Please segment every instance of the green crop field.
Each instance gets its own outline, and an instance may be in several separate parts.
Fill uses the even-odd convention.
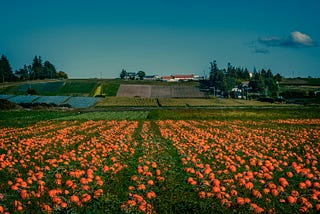
[[[72,115],[64,117],[60,117],[56,119],[61,121],[68,120],[139,120],[146,119],[148,116],[149,111],[111,111],[107,112],[95,112],[83,113],[79,113],[76,115]]]
[[[32,89],[36,90],[37,94],[42,95],[57,95],[58,91],[62,88],[65,82],[63,81],[32,81],[34,82],[29,81],[31,82],[16,83],[10,86],[1,88],[0,90],[0,94],[11,94],[22,95],[26,94],[28,89]]]
[[[186,98],[159,98],[159,103],[164,107],[186,106],[189,107],[201,107],[201,106],[205,107],[209,107],[230,106],[272,106],[276,104],[269,103],[265,102],[261,102],[253,100],[233,99],[212,98],[208,99],[204,99]]]
[[[98,108],[107,107],[261,107],[266,106],[264,107],[269,107],[276,106],[274,107],[291,106],[297,106],[292,104],[276,104],[265,102],[261,102],[253,100],[232,99],[212,98],[205,99],[193,98],[152,98],[130,97],[107,97],[101,100],[94,106]]]
[[[107,82],[102,85],[102,94],[104,94],[106,96],[111,97],[115,97],[117,93],[118,89],[120,85],[119,83],[118,83]]]
[[[78,81],[67,81],[62,88],[61,87],[58,93],[61,95],[84,96],[89,96],[93,94],[95,89],[98,85],[99,84],[95,81],[84,81],[80,80]]]
[[[101,107],[151,107],[157,107],[158,105],[156,99],[152,98],[148,98],[132,97],[106,97],[98,102],[95,106],[98,108]]]
[[[93,95],[95,89],[98,85],[98,80],[76,80],[54,81],[50,81],[44,80],[42,81],[32,81],[28,82],[16,83],[6,87],[2,87],[0,90],[0,94],[12,94],[19,95],[26,94],[28,89],[34,89],[38,95],[60,95],[83,96],[88,96]]]

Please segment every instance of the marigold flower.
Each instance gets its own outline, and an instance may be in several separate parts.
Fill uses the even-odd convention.
[[[79,197],[75,195],[71,195],[73,196],[70,196],[70,201],[74,203],[76,203],[80,201]]]
[[[290,196],[286,196],[288,197],[286,198],[289,204],[290,203],[291,204],[296,203],[297,200],[296,197],[295,197],[291,195],[288,195]]]
[[[146,193],[146,197],[149,199],[155,198],[156,196],[156,194],[152,191],[150,191]]]

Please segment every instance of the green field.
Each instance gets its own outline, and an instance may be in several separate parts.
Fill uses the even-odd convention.
[[[3,85],[0,89],[0,94],[6,94],[21,95],[26,94],[29,88],[35,89],[39,95],[48,95],[52,96],[57,95],[83,96],[93,96],[96,88],[100,85],[102,86],[101,94],[108,97],[112,97],[116,96],[120,84],[146,84],[157,85],[194,86],[199,84],[195,82],[168,83],[158,81],[144,81],[132,80],[110,79],[69,79],[67,80],[41,80],[21,82],[7,83]]]
[[[149,113],[148,111],[110,111],[108,112],[95,112],[79,113],[76,115],[72,115],[64,117],[60,117],[56,119],[62,121],[69,120],[142,120],[147,118]]]
[[[63,88],[62,86],[58,92],[59,95],[63,95],[82,96],[92,96],[96,87],[98,86],[98,83],[95,81],[87,81],[80,80],[76,81],[68,81],[64,84]]]
[[[0,90],[0,94],[9,94],[20,95],[27,94],[27,89],[32,89],[36,90],[37,94],[40,95],[56,96],[57,95],[61,96],[65,95],[74,96],[92,96],[96,87],[98,86],[98,82],[95,80],[67,80],[63,81],[34,81],[19,83],[13,83],[7,87],[2,87]]]
[[[98,102],[98,103],[94,106],[98,108],[105,107],[157,107],[158,105],[156,99],[152,98],[148,98],[132,97],[106,97]]]
[[[298,119],[305,119],[320,118],[319,108],[315,107],[301,107],[270,108],[250,107],[252,108],[240,108],[234,107],[218,109],[196,108],[186,108],[160,109],[138,110],[130,111],[129,109],[125,110],[113,110],[103,111],[101,110],[92,112],[90,111],[66,111],[54,110],[50,111],[44,110],[30,110],[4,111],[0,111],[0,127],[25,127],[42,121],[53,120],[57,120],[61,121],[66,120],[123,120],[127,119],[132,120],[218,120],[222,121],[227,120],[255,120]]]
[[[297,106],[293,104],[284,104],[263,102],[252,100],[233,99],[213,98],[204,99],[194,98],[152,98],[130,97],[107,97],[100,100],[95,106],[96,108],[111,107],[264,107],[262,106],[268,107]]]

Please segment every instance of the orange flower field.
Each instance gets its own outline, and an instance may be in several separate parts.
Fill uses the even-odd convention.
[[[92,213],[228,213],[315,213],[320,211],[320,119],[281,119],[277,120],[230,120],[226,121],[212,120],[94,120],[43,121],[23,128],[3,127],[0,132],[0,213],[31,213],[35,212],[60,213],[82,213],[88,211]]]

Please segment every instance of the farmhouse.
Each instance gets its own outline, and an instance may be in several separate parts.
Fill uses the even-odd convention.
[[[144,80],[160,80],[160,76],[156,75],[146,75],[148,76],[144,76],[143,79]]]
[[[197,81],[199,80],[199,76],[193,75],[195,74],[191,74],[187,75],[178,75],[162,76],[161,79],[162,81],[169,82],[186,81]]]
[[[129,79],[133,80],[136,79],[136,75],[138,75],[134,72],[127,72],[125,78],[125,79]]]

